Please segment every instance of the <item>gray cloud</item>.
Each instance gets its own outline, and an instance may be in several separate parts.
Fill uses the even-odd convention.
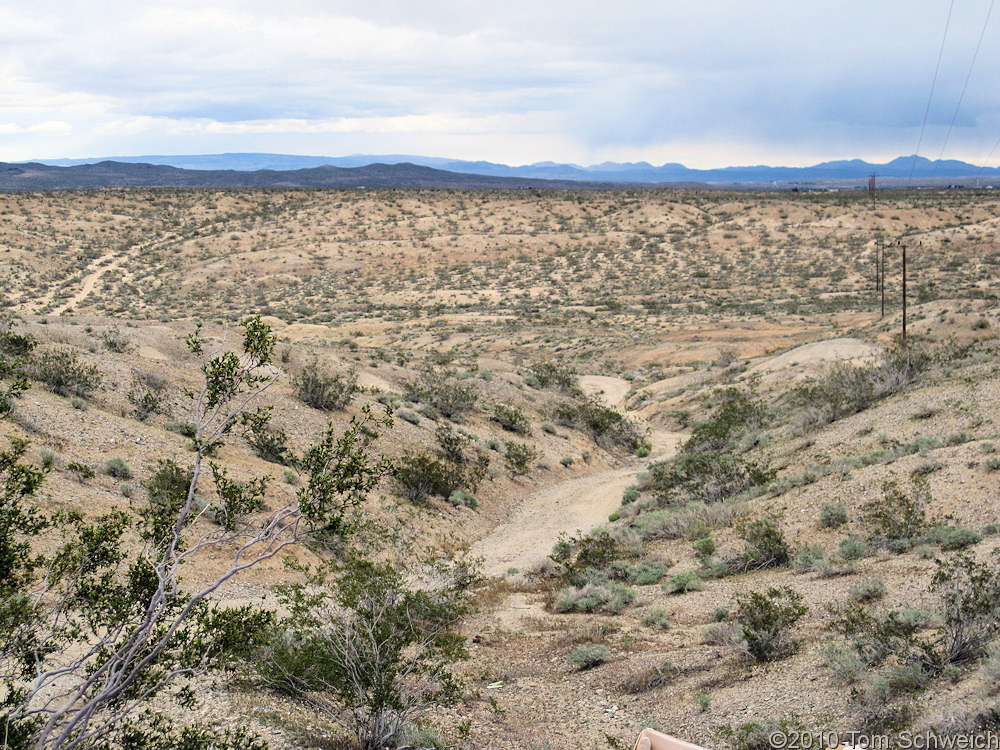
[[[616,4],[591,0],[509,0],[505,3],[288,0],[280,4],[251,0],[152,0],[146,3],[0,0],[4,20],[0,38],[0,158],[226,150],[412,152],[523,163],[548,158],[581,162],[635,157],[703,166],[746,162],[761,154],[791,164],[826,158],[892,156],[914,150],[948,7],[930,0],[836,3],[639,0]],[[946,156],[983,159],[996,138],[1000,98],[990,74],[1000,64],[997,17],[988,31]],[[956,6],[931,115],[924,153],[935,157],[933,142],[942,143],[988,7],[988,0],[971,0]]]

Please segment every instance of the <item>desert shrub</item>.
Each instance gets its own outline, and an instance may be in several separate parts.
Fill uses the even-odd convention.
[[[560,459],[560,463],[563,467],[568,468],[575,464],[575,459],[571,456],[565,456]]]
[[[96,474],[95,470],[87,464],[76,461],[71,461],[66,464],[66,469],[76,475],[78,480],[81,481],[94,478]]]
[[[625,693],[638,694],[670,684],[679,674],[678,668],[668,659],[643,669],[638,672],[627,677],[621,682],[621,688]],[[646,721],[643,726],[650,726]]]
[[[791,549],[780,526],[780,516],[768,515],[754,519],[740,519],[736,526],[737,534],[746,544],[745,550],[730,566],[735,572],[788,565],[791,559]]]
[[[461,696],[461,685],[451,671],[452,664],[467,657],[463,637],[453,631],[458,621],[468,610],[467,597],[451,578],[439,588],[412,588],[394,567],[351,558],[341,573],[331,580],[329,571],[320,571],[306,583],[282,587],[279,592],[288,612],[260,662],[262,676],[269,685],[294,697],[309,701],[322,715],[351,733],[364,750],[378,750],[399,737],[406,723],[436,705],[447,705]]]
[[[608,649],[601,645],[582,645],[575,648],[567,657],[570,663],[581,671],[596,667],[606,662],[610,657],[610,653]]]
[[[33,378],[46,384],[57,395],[87,397],[101,384],[101,378],[96,366],[81,361],[76,351],[70,348],[50,348],[35,355],[30,362],[28,369]]]
[[[510,441],[505,441],[505,450],[504,454],[505,462],[504,466],[513,479],[530,473],[533,464],[541,456],[540,452],[531,445]]]
[[[869,602],[880,598],[885,595],[886,589],[885,583],[881,579],[874,577],[866,577],[853,582],[848,588],[848,592],[851,597],[862,602]]]
[[[469,493],[458,490],[454,490],[448,497],[448,502],[453,506],[458,507],[463,506],[474,510],[478,508],[478,501],[474,494]]]
[[[683,449],[685,453],[692,454],[711,452],[715,453],[727,451],[736,446],[742,436],[760,429],[766,422],[766,409],[761,401],[753,400],[752,396],[736,388],[725,388],[721,394],[721,401],[709,419],[696,425]]]
[[[636,485],[631,485],[624,491],[621,502],[623,506],[631,504],[637,501],[640,497],[640,491]]]
[[[736,454],[709,451],[692,454],[683,454],[675,459],[655,463],[650,466],[647,486],[659,505],[667,506],[681,504],[694,500],[711,503],[724,500],[755,487],[767,486],[773,479],[776,473],[765,465]]]
[[[329,374],[321,370],[317,359],[313,358],[292,380],[292,385],[299,399],[311,407],[324,411],[342,410],[349,405],[354,394],[358,389],[358,377],[356,371],[352,369],[341,373]]]
[[[903,346],[884,350],[876,362],[863,365],[839,362],[820,378],[809,381],[797,387],[792,394],[793,403],[809,411],[814,426],[825,424],[864,410],[880,400],[901,390],[914,381],[932,365],[932,358],[928,352],[913,346]]]
[[[595,397],[572,403],[563,403],[556,407],[555,420],[562,425],[587,431],[597,443],[603,447],[621,446],[632,452],[648,446],[648,430],[635,421],[624,416],[615,409],[604,404]]]
[[[528,419],[521,410],[498,402],[494,407],[493,415],[491,416],[491,420],[499,424],[502,429],[522,435],[526,435],[530,433],[530,425]]]
[[[433,406],[439,414],[449,419],[455,419],[475,409],[480,393],[478,385],[473,381],[460,380],[454,371],[425,369],[418,378],[407,383],[404,390],[404,397],[409,400]]]
[[[845,560],[851,561],[861,559],[869,554],[869,545],[864,539],[856,535],[851,535],[840,541],[838,549],[840,556]]]
[[[6,417],[13,411],[15,401],[30,387],[30,380],[22,360],[29,355],[36,345],[35,339],[29,335],[17,333],[14,329],[17,319],[9,312],[0,312],[0,418]]]
[[[848,518],[846,509],[842,503],[836,502],[827,502],[822,504],[820,511],[820,527],[835,529],[847,523]]]
[[[748,656],[757,661],[766,661],[786,655],[795,650],[796,644],[791,638],[791,631],[808,610],[800,595],[789,587],[772,588],[763,593],[751,592],[736,597],[733,621],[740,626],[742,638],[741,648]]]
[[[194,439],[196,435],[196,426],[189,422],[168,422],[163,425],[166,430]]]
[[[934,618],[928,617],[926,613],[903,610],[892,610],[876,615],[860,607],[830,607],[835,618],[831,626],[843,635],[862,660],[872,664],[880,664],[891,655],[902,664],[914,663],[932,675],[938,675],[948,664],[958,664],[982,656],[988,643],[1000,632],[1000,570],[978,561],[963,551],[948,561],[937,561],[938,568],[932,579],[930,589],[939,602]]]
[[[716,546],[714,540],[709,536],[705,536],[693,542],[692,548],[697,558],[702,565],[707,565],[716,550]]]
[[[132,478],[133,473],[122,458],[118,457],[114,457],[105,462],[104,469],[104,473],[114,478],[125,480]]]
[[[797,717],[777,718],[770,717],[756,721],[750,721],[736,726],[726,725],[719,726],[716,730],[716,734],[728,743],[732,750],[782,750],[789,742],[788,738],[806,736],[805,727]],[[772,742],[772,737],[781,737],[779,741]]]
[[[563,588],[559,593],[554,603],[554,610],[560,613],[568,613],[579,612],[587,613],[600,612],[611,614],[618,614],[636,599],[636,590],[617,581],[611,581],[604,583],[586,583],[581,586],[572,586]]]
[[[397,412],[398,416],[405,421],[418,426],[421,422],[421,416],[415,412],[406,409],[402,409]]]
[[[284,430],[272,424],[271,420],[273,407],[260,407],[252,412],[244,412],[241,416],[240,421],[246,441],[254,451],[256,455],[264,460],[281,465],[290,465],[294,463],[294,457],[288,447],[288,437]]]
[[[574,394],[579,393],[576,374],[574,370],[568,366],[560,363],[546,361],[533,363],[529,369],[530,375],[525,381],[540,388],[553,388],[563,392]]]
[[[791,562],[791,566],[796,572],[801,573],[817,572],[822,564],[827,560],[827,554],[820,548],[813,545],[809,545],[799,550],[795,555]]]
[[[474,493],[486,474],[488,462],[484,455],[474,462],[465,456],[463,438],[454,443],[450,436],[445,438],[444,456],[437,456],[425,453],[414,454],[407,453],[396,459],[393,476],[403,496],[413,502],[418,502],[435,495],[449,500],[454,492]],[[469,507],[475,506],[462,502]]]
[[[860,510],[860,520],[872,543],[881,546],[888,546],[894,541],[899,540],[908,544],[922,535],[927,529],[926,508],[932,498],[926,478],[920,475],[912,477],[912,492],[908,494],[901,490],[894,479],[882,484],[882,497],[865,503]]]
[[[210,467],[216,487],[218,502],[207,509],[213,520],[225,529],[234,530],[242,517],[249,513],[260,510],[264,506],[266,489],[271,480],[271,476],[255,477],[243,483],[230,478],[226,470],[212,463]]]
[[[664,591],[669,594],[683,594],[692,591],[699,591],[703,589],[703,583],[701,577],[697,571],[692,570],[682,572],[672,576],[669,580],[663,587]]]
[[[609,574],[612,578],[638,585],[649,585],[657,583],[665,576],[670,567],[668,563],[655,559],[650,559],[637,564],[632,564],[621,561],[610,563]]]
[[[578,586],[583,585],[587,572],[594,569],[601,570],[628,555],[627,550],[605,529],[598,528],[588,534],[572,537],[560,536],[553,548],[550,558],[555,564],[560,576],[564,581]]]
[[[642,623],[647,626],[663,630],[669,629],[670,624],[666,614],[666,610],[662,608],[655,608],[643,614],[642,619]]]
[[[543,420],[540,426],[543,431],[549,434],[556,435],[557,433],[557,428],[551,421],[547,420]]]
[[[956,550],[977,544],[982,540],[982,536],[974,531],[963,527],[939,525],[933,528],[927,536],[929,542],[940,546],[942,550]]]
[[[836,643],[828,642],[820,649],[827,668],[831,670],[835,679],[842,684],[849,685],[856,684],[867,671],[871,665],[863,661],[855,650],[848,648]]]
[[[132,347],[130,342],[118,328],[110,328],[101,333],[101,338],[105,346],[109,351],[117,353],[127,353]]]
[[[143,422],[152,415],[165,412],[165,396],[167,388],[167,383],[166,379],[154,373],[134,373],[132,385],[126,397],[135,410],[136,417]]]

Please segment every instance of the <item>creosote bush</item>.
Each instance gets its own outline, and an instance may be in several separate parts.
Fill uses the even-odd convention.
[[[331,411],[344,409],[349,405],[354,394],[358,389],[358,379],[356,371],[352,369],[342,373],[328,374],[321,369],[318,359],[314,357],[292,380],[292,384],[299,399],[311,407],[324,411]]]
[[[88,397],[100,386],[101,378],[96,366],[82,361],[74,348],[63,347],[53,347],[40,351],[31,358],[28,369],[33,378],[46,384],[56,395]]]
[[[796,645],[792,638],[792,629],[808,610],[800,595],[789,587],[773,587],[764,592],[750,592],[736,597],[733,620],[740,628],[738,647],[755,661],[765,661],[784,656],[794,651]]]

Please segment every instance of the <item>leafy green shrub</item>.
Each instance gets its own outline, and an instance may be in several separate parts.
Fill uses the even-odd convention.
[[[475,409],[480,393],[479,388],[474,381],[462,381],[454,371],[425,369],[418,378],[407,383],[404,390],[404,397],[409,400],[433,406],[440,414],[449,419],[455,419]]]
[[[229,530],[235,529],[240,519],[247,514],[263,508],[266,489],[270,482],[271,476],[255,477],[243,483],[230,478],[226,470],[213,463],[210,466],[214,481],[219,502],[208,509],[209,513],[215,522]]]
[[[735,447],[740,438],[747,433],[760,429],[766,423],[766,409],[762,402],[755,400],[748,394],[735,388],[725,388],[721,394],[721,402],[709,419],[696,425],[691,436],[683,447],[683,451],[689,454],[726,452]]]
[[[109,351],[117,353],[126,353],[131,350],[132,346],[128,339],[122,333],[120,329],[116,328],[110,328],[101,333],[101,337],[105,346]]]
[[[928,541],[939,546],[944,550],[956,550],[977,544],[982,540],[982,536],[974,531],[963,527],[939,525],[933,528],[927,536]]]
[[[610,657],[610,653],[608,649],[601,645],[581,645],[574,649],[567,657],[570,663],[582,671],[596,667],[606,662]]]
[[[791,559],[791,549],[780,526],[780,518],[774,514],[750,520],[740,519],[736,528],[738,536],[745,542],[746,547],[742,555],[733,563],[734,570],[742,571],[787,565]]]
[[[94,469],[88,465],[81,462],[73,461],[69,461],[66,466],[67,470],[76,474],[78,480],[82,481],[86,479],[91,479],[95,477],[96,473]]]
[[[699,591],[703,589],[703,583],[698,571],[691,570],[682,572],[672,576],[668,582],[663,587],[664,591],[669,594],[683,594],[692,591]]]
[[[189,422],[168,422],[163,425],[165,429],[170,431],[192,439],[196,437],[196,426]]]
[[[566,456],[560,459],[560,463],[563,467],[568,468],[574,465],[575,459],[571,456]]]
[[[491,420],[499,424],[502,429],[522,435],[526,435],[530,433],[530,424],[527,418],[521,410],[498,402],[494,407],[493,415],[491,416]]]
[[[534,363],[529,367],[530,375],[525,381],[540,388],[554,388],[560,391],[575,394],[580,392],[575,371],[568,366],[560,363],[547,361]]]
[[[766,661],[786,655],[795,650],[796,644],[791,639],[791,630],[808,610],[800,595],[789,587],[772,588],[763,593],[753,592],[737,596],[733,619],[741,628],[742,641],[741,648],[747,655],[757,661]]]
[[[448,497],[448,502],[453,506],[458,507],[463,506],[474,510],[478,508],[478,501],[474,494],[469,493],[458,490],[454,490]]]
[[[581,612],[585,613],[602,612],[610,614],[619,614],[636,599],[636,590],[617,581],[611,581],[606,583],[586,583],[581,586],[573,586],[562,588],[554,602],[554,608],[556,612],[563,613]]]
[[[556,407],[555,416],[556,421],[565,426],[584,430],[590,433],[594,440],[603,447],[622,446],[631,452],[635,452],[648,444],[648,430],[635,421],[624,416],[616,410],[604,404],[595,397],[573,403],[564,403]]]
[[[473,463],[455,461],[425,453],[417,454],[407,453],[395,460],[393,476],[404,497],[413,502],[419,502],[435,494],[448,500],[455,491],[468,491],[475,492],[486,473],[487,463],[483,460]]]
[[[504,454],[505,462],[504,466],[513,478],[526,475],[530,472],[534,463],[540,456],[540,452],[531,445],[506,440]]]
[[[638,585],[649,585],[657,583],[665,576],[670,567],[668,563],[655,559],[650,559],[638,564],[632,564],[619,561],[610,564],[609,573],[612,578]]]
[[[29,372],[33,378],[48,385],[54,393],[64,396],[77,396],[85,398],[98,388],[101,382],[101,378],[96,366],[81,361],[76,351],[70,348],[52,348],[35,355],[29,364]]]
[[[292,380],[292,384],[299,399],[311,407],[324,411],[340,410],[347,407],[358,388],[358,377],[356,371],[352,369],[342,373],[328,374],[321,370],[317,359],[313,358]]]
[[[752,488],[765,486],[773,480],[776,472],[765,465],[736,454],[709,451],[693,454],[683,454],[676,459],[654,463],[650,466],[647,484],[657,503],[664,506],[679,505],[693,500],[710,503],[722,501]]]
[[[354,558],[347,562],[341,574],[332,580],[328,571],[321,571],[307,582],[280,588],[279,592],[288,613],[260,661],[262,676],[269,685],[301,700],[321,693],[325,698],[316,705],[323,715],[352,734],[364,750],[378,750],[400,737],[407,722],[436,705],[448,705],[461,696],[461,684],[451,671],[452,664],[467,657],[463,638],[453,630],[468,608],[467,597],[452,577],[447,585],[431,590],[412,588],[394,567]]]
[[[847,523],[848,517],[846,509],[842,503],[838,502],[826,502],[821,505],[820,514],[820,527],[835,529]]]
[[[903,610],[892,610],[875,615],[860,607],[830,607],[835,617],[832,627],[845,636],[850,645],[864,662],[875,665],[880,664],[891,656],[903,664],[915,664],[931,675],[938,675],[948,664],[958,664],[982,656],[988,643],[1000,632],[1000,569],[980,562],[964,551],[948,561],[937,560],[938,569],[932,579],[930,589],[938,598],[937,618],[929,618],[926,613]]]
[[[861,507],[860,520],[871,541],[879,546],[888,546],[892,541],[899,540],[909,543],[918,538],[927,530],[926,509],[932,498],[926,478],[918,475],[912,478],[913,491],[909,494],[902,491],[895,480],[885,481],[882,486],[882,497],[868,502]]]
[[[707,565],[716,550],[716,546],[714,541],[709,535],[695,541],[692,546],[693,551],[698,559],[703,565]]]
[[[643,614],[642,619],[642,623],[648,627],[664,630],[669,629],[670,624],[666,614],[666,610],[662,608],[655,608]]]
[[[246,412],[241,415],[241,423],[247,443],[254,451],[256,455],[264,460],[281,465],[290,465],[295,461],[288,447],[288,438],[285,431],[271,423],[273,406],[259,408],[253,412]]]
[[[633,484],[626,488],[623,494],[621,504],[624,506],[634,503],[640,498],[641,494],[637,486]]]
[[[869,602],[881,598],[886,593],[886,587],[884,583],[881,579],[874,577],[868,577],[852,582],[847,591],[851,597],[862,602]]]
[[[105,464],[104,469],[104,473],[114,478],[125,480],[132,478],[133,473],[122,458],[116,457],[108,460]]]

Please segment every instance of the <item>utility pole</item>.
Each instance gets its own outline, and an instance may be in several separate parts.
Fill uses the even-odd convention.
[[[871,172],[868,183],[868,190],[873,206],[875,202],[876,182],[877,172]]]
[[[885,312],[885,255],[886,245],[883,243],[881,251],[881,316],[884,320]]]
[[[907,313],[907,265],[906,252],[907,248],[906,244],[902,244],[902,334],[902,341],[904,345],[906,341]]]

